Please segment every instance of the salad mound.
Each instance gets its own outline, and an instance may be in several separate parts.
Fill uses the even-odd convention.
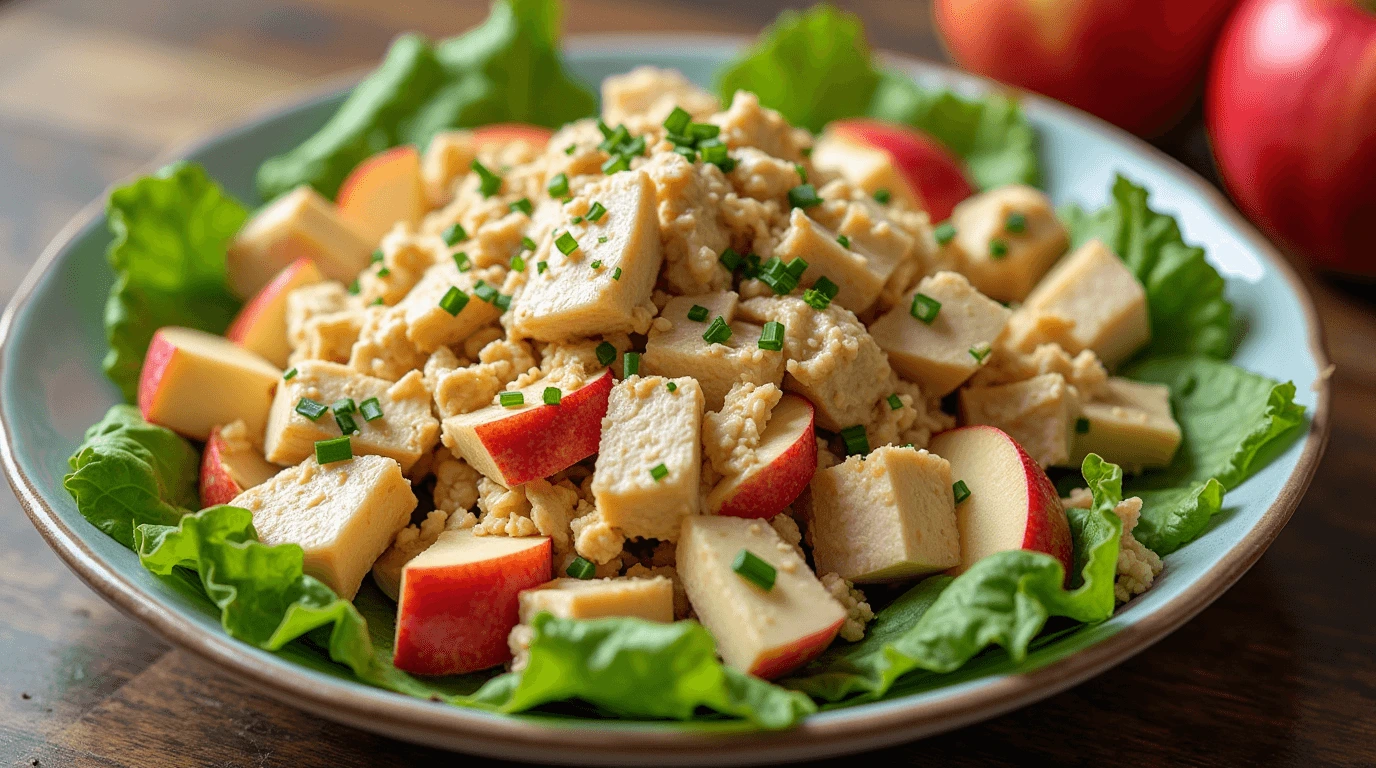
[[[263,206],[251,212],[194,164],[177,164],[111,193],[106,372],[133,405],[115,405],[74,454],[65,484],[88,521],[133,550],[152,573],[200,589],[230,635],[313,667],[409,695],[511,713],[539,708],[572,716],[744,721],[752,727],[784,728],[817,711],[1023,666],[1150,589],[1177,549],[1203,534],[1226,494],[1297,434],[1305,419],[1294,389],[1228,364],[1234,330],[1223,279],[1141,187],[1120,176],[1105,209],[1056,208],[1039,188],[1034,131],[1011,98],[934,92],[873,64],[857,20],[828,6],[783,14],[754,47],[719,73],[716,95],[672,71],[643,67],[602,82],[600,102],[563,69],[555,0],[497,0],[486,24],[449,41],[404,36],[316,135],[258,169]]]

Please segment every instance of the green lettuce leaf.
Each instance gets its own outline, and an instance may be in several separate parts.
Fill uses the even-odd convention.
[[[955,671],[980,652],[993,645],[1001,646],[1015,662],[1021,662],[1049,617],[1061,616],[1088,623],[1106,620],[1114,609],[1114,582],[1122,525],[1112,510],[1122,498],[1122,474],[1119,467],[1090,454],[1081,468],[1095,499],[1092,508],[1067,510],[1074,544],[1075,576],[1072,589],[1064,589],[1066,572],[1060,562],[1043,553],[1021,550],[1000,552],[981,559],[959,577],[936,576],[923,581],[877,615],[865,639],[852,645],[837,644],[794,676],[780,683],[826,701],[879,699],[902,676],[917,669],[943,674]]]
[[[1205,259],[1205,249],[1185,243],[1175,217],[1152,210],[1146,189],[1119,175],[1113,185],[1111,203],[1092,214],[1071,203],[1060,212],[1069,229],[1072,249],[1091,239],[1100,239],[1123,259],[1145,288],[1153,338],[1139,357],[1197,353],[1225,360],[1232,352],[1232,306],[1224,297],[1224,279]]]
[[[764,729],[790,728],[817,708],[807,696],[792,692],[723,665],[716,656],[715,643],[710,633],[695,620],[664,624],[633,618],[614,618],[583,621],[559,619],[544,613],[532,620],[535,633],[530,649],[530,662],[522,673],[495,678],[467,701],[507,712],[520,712],[551,702],[583,700],[614,717],[690,720],[703,706],[726,716],[742,718]]]
[[[325,126],[299,146],[262,164],[257,175],[258,192],[266,201],[307,183],[331,199],[345,178],[359,162],[386,148],[409,143],[423,148],[438,131],[501,122],[525,122],[552,128],[595,113],[595,95],[568,76],[558,52],[559,3],[555,0],[496,0],[486,22],[462,35],[435,45],[416,33],[397,38],[380,67],[361,82]]]
[[[832,120],[865,116],[906,124],[931,134],[963,158],[974,181],[983,189],[1014,183],[1038,184],[1040,176],[1035,132],[1014,100],[996,93],[980,99],[967,99],[946,90],[923,89],[905,74],[876,68],[859,18],[823,3],[803,12],[784,11],[749,51],[723,68],[717,75],[718,92],[726,103],[738,89],[756,92],[762,104],[776,110],[795,124],[819,133]]]
[[[197,478],[200,459],[199,451],[186,440],[167,429],[144,422],[136,407],[116,404],[103,419],[86,431],[84,441],[68,461],[72,471],[64,477],[64,486],[72,496],[81,514],[94,526],[127,547],[132,547],[135,527],[143,523],[174,524],[190,509],[198,506]]]
[[[373,653],[364,619],[350,602],[337,596],[327,585],[303,573],[304,551],[296,544],[265,545],[257,541],[250,511],[232,506],[217,506],[183,517],[177,525],[142,524],[135,530],[133,546],[145,568],[158,575],[170,578],[178,567],[195,571],[206,594],[221,611],[221,624],[228,634],[263,649],[276,651],[295,639],[321,627],[332,626],[326,645],[331,659],[348,666],[358,675],[368,677]]]
[[[103,364],[105,372],[119,386],[127,401],[135,400],[138,377],[147,348],[156,329],[175,324],[222,334],[241,304],[226,286],[226,247],[248,216],[247,210],[209,177],[204,168],[196,164],[178,163],[110,192],[106,219],[114,238],[106,255],[117,276],[105,309],[106,336],[110,347]]]
[[[1232,365],[1202,356],[1170,356],[1143,360],[1124,371],[1132,379],[1166,385],[1171,389],[1173,412],[1182,429],[1182,445],[1170,466],[1135,477],[1128,485],[1128,492],[1143,497],[1144,507],[1134,537],[1162,556],[1200,536],[1212,516],[1221,510],[1224,491],[1235,487],[1265,464],[1264,460],[1297,437],[1305,418],[1305,407],[1294,402],[1294,383],[1280,383]]]

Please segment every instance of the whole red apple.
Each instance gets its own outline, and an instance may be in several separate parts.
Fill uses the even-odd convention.
[[[1376,250],[1372,244],[1372,225],[1376,220],[1376,5],[1355,0],[1245,0],[1225,28],[1213,61],[1206,97],[1206,122],[1215,158],[1229,192],[1243,211],[1282,246],[1306,255],[1324,269],[1369,277],[1376,276]]]
[[[1235,0],[935,0],[935,22],[951,56],[970,71],[1056,98],[1142,136],[1154,136],[1169,128],[1193,102],[1202,83],[1205,65],[1217,34]]]

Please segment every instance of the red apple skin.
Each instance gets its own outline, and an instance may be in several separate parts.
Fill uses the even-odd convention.
[[[540,126],[522,123],[499,123],[473,128],[474,146],[479,148],[492,144],[503,144],[519,140],[524,141],[537,147],[544,147],[554,134],[553,130]]]
[[[219,428],[215,427],[212,431],[203,450],[199,476],[200,482],[199,486],[201,507],[205,508],[228,503],[244,490],[234,479],[222,459],[225,443],[220,437]]]
[[[817,657],[830,646],[844,623],[843,619],[830,627],[799,639],[796,644],[775,650],[758,658],[748,673],[767,680],[775,679],[801,667]]]
[[[502,474],[507,487],[546,477],[570,466],[596,453],[600,439],[602,419],[606,414],[614,377],[608,369],[581,388],[564,396],[559,406],[542,405],[516,412],[510,416],[477,428],[476,432]]]
[[[502,559],[481,561],[453,567],[409,568],[404,572],[398,610],[393,664],[399,669],[418,675],[445,675],[475,672],[507,662],[511,658],[507,637],[519,620],[519,592],[550,581],[552,569],[552,549],[549,539]]]
[[[1243,212],[1281,246],[1310,258],[1320,269],[1369,278],[1376,277],[1376,249],[1372,245],[1372,226],[1376,219],[1376,9],[1363,10],[1358,3],[1335,0],[1244,0],[1224,29],[1214,57],[1205,100],[1205,117],[1212,150],[1226,187]]]
[[[245,304],[226,331],[225,336],[231,341],[261,355],[280,367],[285,367],[291,350],[286,335],[286,321],[285,316],[286,294],[298,287],[324,281],[324,277],[311,259],[303,257],[294,261],[285,268]]]
[[[1154,0],[1148,3],[1113,0],[936,0],[932,9],[936,25],[949,54],[964,67],[979,74],[1047,95],[1096,115],[1131,132],[1147,137],[1158,135],[1177,121],[1198,96],[1210,51],[1229,12],[1238,0]]]
[[[175,346],[160,333],[155,333],[151,341],[141,370],[137,393],[138,406],[145,421],[152,421],[154,407],[160,383],[177,350]]]
[[[795,501],[808,486],[816,470],[817,460],[817,448],[815,436],[815,411],[809,402],[802,398],[787,394],[783,397],[794,397],[806,404],[811,415],[806,428],[792,444],[766,467],[756,471],[753,476],[741,483],[734,494],[723,502],[717,514],[737,517],[762,519],[773,517]]]
[[[886,152],[896,167],[916,191],[916,197],[923,201],[933,222],[946,221],[957,204],[977,192],[962,162],[934,137],[910,127],[868,118],[852,118],[833,122],[827,130]]]

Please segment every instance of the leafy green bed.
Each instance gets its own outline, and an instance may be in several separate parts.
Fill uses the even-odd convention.
[[[225,632],[311,666],[342,665],[359,681],[401,693],[503,712],[520,712],[557,702],[574,702],[572,714],[684,720],[736,719],[761,728],[786,728],[821,706],[841,706],[944,684],[993,670],[1016,671],[1039,648],[1073,642],[1112,614],[1121,523],[1111,511],[1126,492],[1146,502],[1136,537],[1163,556],[1198,537],[1221,507],[1223,495],[1258,468],[1259,461],[1297,434],[1305,419],[1291,384],[1279,384],[1228,364],[1233,328],[1221,276],[1205,261],[1203,249],[1184,243],[1174,218],[1151,210],[1145,190],[1119,177],[1109,206],[1091,213],[1072,206],[1062,212],[1076,243],[1096,236],[1113,247],[1146,286],[1154,336],[1152,345],[1124,368],[1127,376],[1167,384],[1186,440],[1172,466],[1125,481],[1118,467],[1091,455],[1071,483],[1093,491],[1093,508],[1069,510],[1075,554],[1072,588],[1064,590],[1062,565],[1048,555],[1020,550],[991,555],[960,577],[931,576],[880,609],[863,642],[838,644],[792,677],[770,684],[721,665],[707,631],[693,621],[662,625],[627,618],[575,622],[540,616],[526,671],[435,680],[412,677],[390,664],[394,607],[370,585],[351,604],[303,572],[299,546],[259,544],[248,511],[224,505],[196,512],[198,448],[164,428],[144,423],[133,406],[117,405],[86,434],[64,482],[82,514],[96,527],[135,551],[144,565],[176,588],[204,597],[220,611]],[[390,145],[425,142],[438,130],[507,120],[555,125],[594,113],[595,97],[567,76],[558,53],[556,0],[498,0],[487,23],[458,38],[435,43],[405,35],[315,137],[260,167],[257,184],[265,200],[305,182],[331,196],[356,162]],[[996,94],[977,101],[922,89],[904,75],[874,67],[858,20],[825,5],[803,13],[785,12],[754,48],[718,75],[722,96],[747,88],[796,123],[817,131],[833,119],[865,114],[908,123],[935,135],[965,160],[981,187],[1038,180],[1035,133],[1014,101]],[[108,256],[117,278],[106,309],[107,372],[130,400],[152,332],[176,323],[221,333],[238,307],[225,281],[225,247],[248,213],[196,165],[177,164],[111,193],[107,218],[114,237]],[[1052,616],[1067,619],[1055,633],[1043,631]]]

